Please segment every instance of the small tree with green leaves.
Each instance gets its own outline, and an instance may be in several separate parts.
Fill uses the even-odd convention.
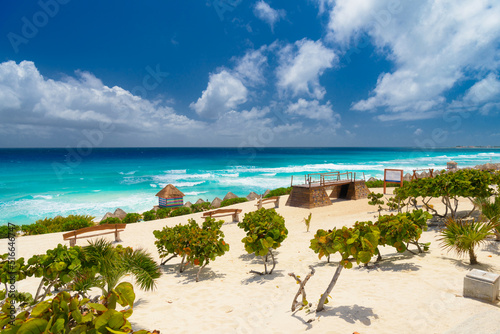
[[[500,241],[500,196],[496,196],[492,202],[489,197],[478,198],[474,199],[473,204],[480,210],[483,217],[490,221],[493,226],[493,232],[495,233],[497,241]]]
[[[239,227],[244,229],[246,233],[246,237],[241,240],[245,246],[245,250],[250,254],[263,257],[264,263],[264,272],[250,271],[259,275],[272,274],[276,264],[272,250],[279,248],[288,235],[288,231],[285,226],[285,219],[273,209],[268,209],[262,208],[257,211],[246,213],[242,222],[238,223]],[[269,255],[272,260],[272,267],[270,271],[268,271],[267,264]]]
[[[372,192],[368,194],[368,198],[369,200],[368,204],[373,205],[378,205],[378,213],[380,217],[380,213],[383,209],[382,206],[384,203],[385,202],[380,199],[383,197],[383,194],[380,194]]]

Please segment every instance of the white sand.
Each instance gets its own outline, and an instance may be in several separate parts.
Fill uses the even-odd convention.
[[[293,278],[287,276],[290,271],[305,278],[312,264],[317,271],[306,286],[307,297],[314,307],[333,276],[339,256],[332,257],[332,263],[328,264],[325,259],[320,260],[308,246],[317,229],[352,225],[355,221],[375,220],[374,207],[367,204],[368,200],[338,201],[331,206],[309,210],[284,206],[287,196],[283,196],[278,212],[285,217],[289,235],[276,252],[278,264],[273,275],[259,276],[249,273],[251,269],[263,271],[262,260],[247,254],[241,241],[245,232],[232,223],[222,226],[226,242],[230,244],[230,251],[218,258],[203,270],[199,283],[195,282],[197,268],[191,268],[180,275],[177,270],[180,259],[176,258],[162,267],[163,275],[159,280],[155,292],[145,292],[136,288],[136,301],[131,321],[135,329],[157,329],[164,333],[297,333],[307,331],[313,333],[448,333],[500,333],[500,306],[462,297],[463,279],[467,272],[474,268],[500,273],[500,242],[490,242],[477,252],[479,265],[468,266],[468,260],[442,250],[439,246],[437,228],[432,228],[423,234],[421,242],[432,242],[430,251],[416,256],[408,252],[399,255],[392,246],[381,249],[384,260],[369,269],[356,265],[350,270],[344,269],[331,295],[331,299],[325,310],[317,314],[303,310],[292,313],[290,307],[298,287]],[[123,246],[144,247],[159,261],[152,231],[164,227],[186,222],[191,216],[201,223],[201,213],[192,215],[128,225],[122,234]],[[19,255],[27,258],[63,242],[61,233],[23,237],[16,240]],[[30,279],[20,282],[18,290],[34,292],[40,279]],[[233,206],[243,209],[243,214],[256,209],[254,201]],[[303,220],[312,211],[311,231],[307,233]],[[6,249],[8,242],[0,239],[0,249]],[[467,199],[460,208],[472,208]],[[86,240],[78,240],[77,245],[86,245]],[[436,208],[441,202],[435,201]]]

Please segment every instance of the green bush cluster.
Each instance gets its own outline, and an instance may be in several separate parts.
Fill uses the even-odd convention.
[[[190,214],[191,212],[190,208],[186,207],[180,207],[170,212],[170,217],[174,217],[179,216]]]
[[[141,219],[141,215],[137,213],[127,213],[127,215],[122,219],[122,223],[128,224],[132,223],[136,223],[137,222]]]
[[[192,213],[196,213],[210,210],[211,208],[212,210],[211,204],[208,202],[202,202],[204,203],[194,204],[190,207]]]
[[[280,188],[274,189],[269,192],[265,197],[266,198],[278,196],[286,195],[291,193],[292,187],[282,187]]]
[[[115,217],[109,217],[100,221],[99,225],[108,224],[120,224],[121,222],[121,220],[119,218]]]
[[[13,262],[9,259],[10,253],[0,255],[0,282],[6,286],[13,279],[18,282],[30,277],[42,278],[34,298],[28,293],[9,294],[1,303],[0,326],[2,333],[131,333],[132,329],[129,320],[135,298],[132,284],[128,282],[118,282],[130,273],[142,289],[150,291],[161,274],[159,267],[147,252],[119,246],[113,247],[111,243],[101,239],[83,248],[77,246],[69,248],[60,244],[54,249],[48,250],[45,254],[35,255],[26,261],[22,257]],[[100,288],[103,294],[92,303],[86,296],[90,288]],[[51,295],[53,289],[60,290],[71,290],[58,293],[53,299],[44,300]],[[20,306],[22,310],[11,319],[11,309]],[[118,303],[126,309],[119,311],[115,310]],[[6,297],[6,291],[1,291],[0,296]],[[137,331],[142,334],[149,333],[148,331]],[[85,286],[77,283],[85,281]],[[27,310],[28,305],[33,308]]]
[[[227,199],[222,201],[221,203],[221,207],[223,207],[239,203],[247,202],[249,200],[243,197],[239,197],[237,198]]]
[[[224,240],[224,234],[220,228],[224,222],[221,220],[217,221],[213,218],[206,217],[201,228],[194,219],[190,219],[186,225],[177,225],[173,227],[165,227],[162,231],[157,230],[153,232],[156,238],[155,244],[162,259],[170,255],[172,256],[161,264],[163,264],[173,257],[178,256],[182,257],[180,268],[181,273],[184,269],[184,263],[190,263],[200,267],[195,281],[199,281],[199,275],[202,269],[211,261],[215,260],[215,258],[222,255],[229,250],[229,246]]]
[[[384,181],[382,180],[376,180],[372,181],[366,181],[365,183],[368,188],[382,188],[384,183]],[[391,187],[395,187],[399,188],[401,184],[397,183],[387,183],[387,186]],[[403,181],[403,186],[404,186],[410,183],[410,181]]]

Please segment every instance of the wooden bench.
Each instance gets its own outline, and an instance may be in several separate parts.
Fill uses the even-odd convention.
[[[104,224],[102,225],[94,226],[80,229],[69,232],[63,234],[63,240],[69,240],[70,244],[70,248],[76,245],[76,240],[79,239],[114,233],[116,242],[121,242],[120,236],[120,232],[124,231],[127,224]],[[80,235],[91,232],[95,232],[97,231],[104,231],[104,232],[96,234],[82,236]]]
[[[273,196],[275,197],[263,198],[265,199],[261,198],[258,199],[258,203],[254,205],[259,209],[261,209],[263,206],[265,204],[274,202],[274,208],[279,208],[279,203],[280,197],[278,196]]]
[[[242,209],[216,209],[218,210],[208,211],[203,213],[203,217],[212,217],[214,218],[223,216],[232,215],[233,222],[239,222],[239,215],[242,211]]]

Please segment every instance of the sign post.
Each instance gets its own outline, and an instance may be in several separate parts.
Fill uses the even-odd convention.
[[[386,183],[399,183],[402,188],[403,184],[403,170],[395,169],[384,169],[384,181],[383,188],[384,186],[383,192],[385,195],[386,191]]]

